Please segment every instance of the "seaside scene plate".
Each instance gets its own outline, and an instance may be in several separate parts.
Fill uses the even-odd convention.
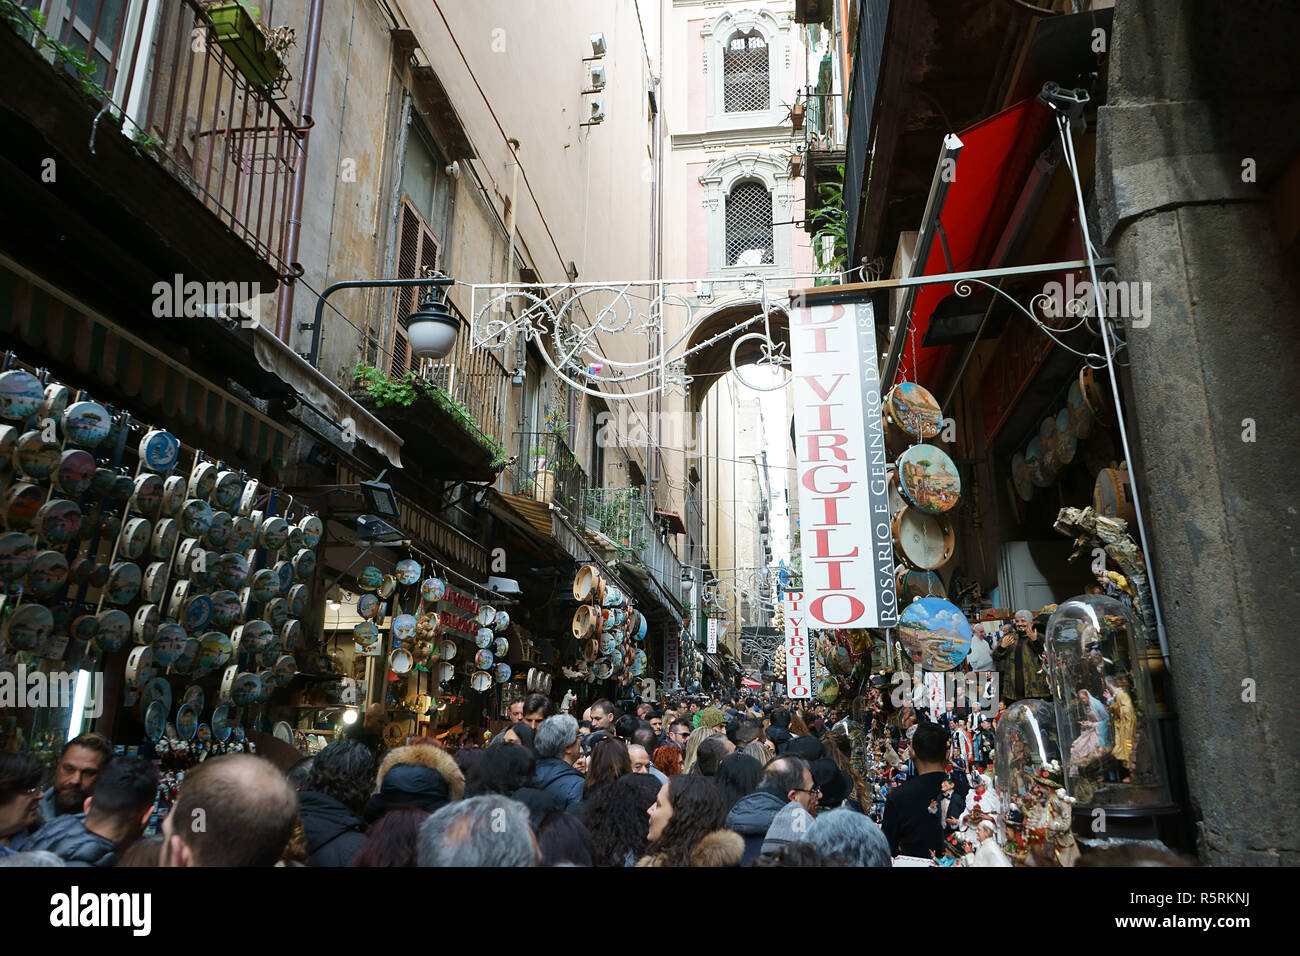
[[[900,638],[912,661],[928,671],[948,671],[961,663],[969,653],[972,636],[971,627],[958,607],[943,599],[928,597],[913,602],[902,611],[898,624]]]
[[[905,498],[919,509],[930,514],[940,514],[951,510],[960,500],[961,483],[957,468],[950,457],[943,450],[931,445],[922,444],[910,447],[898,460],[898,471],[902,492]]]

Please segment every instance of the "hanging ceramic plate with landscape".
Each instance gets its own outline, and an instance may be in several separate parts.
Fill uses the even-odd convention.
[[[317,561],[315,552],[310,549],[301,549],[296,554],[292,562],[295,579],[305,581],[310,580],[315,570]]]
[[[1056,420],[1056,438],[1057,448],[1055,456],[1062,466],[1073,461],[1077,450],[1077,438],[1071,430],[1069,418],[1070,410],[1066,408],[1059,411]]]
[[[33,560],[26,577],[25,589],[28,596],[40,599],[52,598],[63,585],[68,576],[68,564],[63,554],[50,550],[39,552]],[[138,591],[140,581],[138,568],[136,568],[135,591]]]
[[[75,402],[66,408],[62,417],[62,426],[64,435],[68,442],[79,447],[93,449],[99,447],[109,435],[112,428],[112,421],[107,411],[103,406],[91,401]]]
[[[379,633],[377,625],[370,621],[362,621],[354,626],[353,634],[355,642],[363,647],[367,648],[375,644],[379,637]]]
[[[45,390],[38,378],[29,372],[21,370],[11,370],[0,374],[0,417],[11,420],[24,421],[37,413],[45,397]]]
[[[938,403],[927,389],[915,383],[903,382],[892,387],[886,397],[886,407],[895,424],[916,442],[926,442],[940,433],[942,426],[942,414]]]
[[[216,550],[228,549],[234,551],[238,550],[230,547],[230,542],[233,535],[233,518],[228,511],[214,511],[212,517],[212,521],[204,537],[204,541],[207,547]]]
[[[279,577],[273,570],[264,568],[255,572],[251,579],[252,598],[260,603],[268,602],[279,593]]]
[[[178,736],[181,740],[191,740],[195,736],[198,725],[199,711],[191,704],[182,704],[178,711],[176,719],[176,728]]]
[[[238,623],[242,615],[242,607],[239,597],[234,591],[227,589],[216,590],[211,594],[212,604],[212,614],[211,625],[216,628],[228,630]]]
[[[188,492],[191,498],[195,498],[207,502],[210,497],[218,476],[217,466],[209,462],[197,462],[191,472],[188,487]]]
[[[496,611],[492,625],[493,629],[499,633],[504,631],[509,627],[510,621],[508,613],[503,610]]]
[[[179,454],[179,442],[174,435],[167,431],[154,429],[147,432],[140,441],[138,448],[141,465],[155,472],[165,472],[170,470],[175,464]]]
[[[271,517],[264,522],[259,530],[258,538],[260,546],[272,552],[277,552],[287,543],[289,526],[283,517]]]
[[[151,741],[157,741],[161,739],[165,731],[168,710],[162,706],[162,701],[153,701],[145,710],[144,724],[146,737]]]
[[[212,732],[215,739],[224,742],[230,738],[235,723],[231,708],[226,705],[220,705],[214,709],[211,722]]]
[[[394,617],[391,624],[391,630],[393,637],[397,640],[408,640],[415,636],[417,621],[413,615],[405,614],[401,614]]]
[[[243,485],[242,478],[235,472],[226,470],[219,472],[212,491],[211,502],[216,508],[227,511],[235,508],[239,500]]]
[[[212,596],[207,594],[196,594],[189,597],[185,605],[184,615],[182,623],[187,631],[192,634],[199,632],[211,623],[213,612],[213,603]]]
[[[927,671],[950,671],[963,661],[969,652],[972,638],[972,630],[965,617],[955,605],[943,599],[929,597],[914,602],[901,611],[898,628],[901,642],[915,664]]]
[[[269,652],[274,644],[278,643],[275,631],[269,623],[259,620],[254,620],[243,626],[240,651],[255,654],[261,654]]]
[[[258,702],[262,693],[262,682],[258,674],[250,672],[240,672],[235,678],[231,689],[230,700],[236,707],[246,707]]]
[[[160,513],[175,517],[183,506],[186,499],[186,482],[184,478],[178,475],[173,475],[163,479],[163,484],[160,505]]]
[[[37,485],[24,482],[19,482],[12,485],[4,495],[3,506],[5,525],[10,531],[22,531],[30,528],[38,511],[46,499],[46,492]]]
[[[1040,438],[1036,434],[1027,445],[1024,455],[1026,466],[1030,480],[1037,487],[1048,487],[1055,482],[1055,473],[1046,462]]]
[[[396,576],[398,583],[404,586],[409,586],[417,583],[420,579],[422,573],[422,569],[419,563],[410,559],[406,559],[399,562],[396,567]]]
[[[148,681],[140,692],[141,704],[142,708],[146,708],[155,703],[162,703],[164,712],[170,714],[173,697],[169,682],[163,677],[155,677]]]
[[[173,622],[164,622],[158,626],[153,639],[153,651],[155,661],[162,666],[169,666],[179,658],[186,648],[188,637],[183,627]]]
[[[301,622],[295,618],[290,618],[284,625],[280,632],[281,649],[285,652],[291,652],[296,649],[301,633]]]
[[[29,535],[22,532],[13,531],[0,535],[0,581],[12,581],[22,577],[28,572],[37,554],[35,543]]]
[[[37,416],[41,419],[49,418],[59,421],[72,396],[72,391],[65,385],[57,383],[50,383],[45,386],[43,399],[38,409]]]
[[[445,582],[435,577],[431,577],[423,581],[421,593],[425,601],[436,602],[441,600],[445,594],[446,588]]]
[[[1018,497],[1027,502],[1033,498],[1034,487],[1029,477],[1029,473],[1023,452],[1017,452],[1013,457],[1011,463],[1011,472],[1013,486]]]
[[[295,658],[289,655],[285,655],[278,658],[273,669],[275,682],[278,686],[286,687],[291,684],[297,672],[297,667]]]
[[[505,684],[511,679],[511,670],[508,664],[501,662],[495,664],[493,668],[494,679],[497,684]]]
[[[308,585],[296,584],[289,588],[287,596],[291,614],[295,617],[302,617],[306,615],[310,596]]]
[[[96,628],[94,644],[98,649],[107,654],[116,652],[125,646],[130,637],[132,628],[132,619],[121,609],[107,609],[96,614]]]
[[[358,599],[357,608],[357,612],[362,619],[370,620],[374,618],[378,612],[380,603],[378,598],[373,594],[364,594]]]
[[[216,562],[217,579],[224,588],[237,589],[245,585],[249,576],[249,564],[247,559],[241,554],[234,552],[227,552],[219,557]]]
[[[50,501],[42,508],[38,524],[40,534],[45,543],[55,547],[63,547],[78,536],[82,526],[83,518],[80,508],[75,502],[64,499],[55,499]]]
[[[364,591],[371,592],[377,591],[383,583],[384,575],[377,567],[369,566],[362,570],[357,577],[357,581],[359,589]]]
[[[509,651],[509,641],[504,637],[498,636],[493,639],[491,648],[495,656],[499,658],[503,658],[507,656]]]
[[[209,671],[223,666],[228,663],[233,653],[233,646],[230,638],[224,633],[217,631],[210,631],[203,634],[199,639],[200,647],[197,665],[200,670]]]
[[[206,534],[212,524],[213,514],[211,509],[207,502],[197,498],[190,498],[183,505],[180,514],[179,521],[184,535],[192,537],[200,537]]]
[[[493,633],[488,627],[480,627],[476,633],[475,642],[477,647],[481,649],[489,647],[493,639]]]
[[[255,529],[251,519],[244,515],[233,520],[229,539],[226,546],[233,551],[244,553],[252,549],[255,538]]]
[[[951,510],[959,501],[961,489],[961,482],[956,466],[947,454],[935,446],[922,444],[910,447],[899,459],[897,464],[902,493],[910,503],[928,514],[940,514]]]
[[[59,464],[55,474],[55,483],[60,490],[72,497],[77,498],[90,489],[96,470],[95,458],[87,451],[80,449],[70,449],[62,452]]]
[[[296,574],[293,564],[288,561],[278,561],[273,568],[279,579],[279,584],[278,593],[282,595],[287,594],[289,590],[293,585],[296,579]]]
[[[38,604],[25,604],[7,614],[4,627],[5,640],[14,650],[25,651],[34,650],[52,634],[54,626],[54,618],[52,612],[45,606]]]
[[[61,459],[61,451],[59,445],[51,441],[46,442],[41,431],[30,431],[21,435],[16,441],[11,458],[14,468],[28,478],[42,481],[50,477],[57,469]]]

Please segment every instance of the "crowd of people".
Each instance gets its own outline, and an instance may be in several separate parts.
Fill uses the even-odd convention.
[[[580,716],[556,712],[550,699],[536,694],[509,702],[509,725],[482,747],[448,748],[428,737],[384,751],[378,737],[343,737],[283,772],[265,758],[240,753],[210,758],[187,774],[158,834],[143,837],[155,806],[160,773],[148,759],[118,755],[100,734],[84,734],[65,745],[48,791],[40,786],[45,768],[30,754],[0,754],[0,865],[151,866],[890,866],[895,857],[913,857],[974,865],[1009,865],[996,840],[998,810],[986,770],[993,739],[987,719],[973,729],[953,713],[932,721],[906,707],[885,719],[874,689],[841,714],[815,702],[798,706],[765,696],[628,702],[627,710],[599,699]]]

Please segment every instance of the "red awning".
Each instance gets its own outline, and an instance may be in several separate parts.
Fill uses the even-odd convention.
[[[952,262],[949,268],[940,234],[934,237],[923,276],[990,268],[989,258],[995,250],[1029,170],[1040,148],[1049,112],[1037,99],[1026,99],[958,134],[963,143],[940,217]],[[909,337],[915,336],[903,349],[896,381],[914,381],[934,390],[953,346],[921,347],[936,305],[955,290],[952,283],[922,287],[915,300]]]
[[[761,689],[762,685],[758,682],[747,677],[741,681],[741,686],[747,688]]]

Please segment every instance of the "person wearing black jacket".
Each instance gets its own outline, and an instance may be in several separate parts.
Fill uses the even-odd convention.
[[[449,802],[461,799],[465,789],[465,779],[454,758],[447,752],[432,744],[418,744],[395,748],[385,755],[376,777],[377,790],[366,803],[364,817],[367,824],[374,823],[392,809],[413,807],[433,813]]]
[[[927,858],[944,850],[943,823],[940,816],[941,784],[945,778],[946,758],[949,736],[937,723],[925,722],[917,726],[912,740],[911,749],[916,774],[891,791],[886,801],[882,824],[882,829],[889,841],[891,854]]]
[[[374,758],[368,747],[356,740],[342,740],[330,744],[316,756],[309,789],[299,793],[299,812],[306,837],[309,866],[349,866],[365,843],[363,812],[372,788],[374,773]]]
[[[159,773],[149,761],[132,755],[113,759],[99,775],[93,795],[85,799],[85,814],[64,814],[45,824],[23,848],[28,851],[45,850],[60,856],[68,866],[109,867],[116,863],[120,851],[139,838],[151,816],[157,793]]]

